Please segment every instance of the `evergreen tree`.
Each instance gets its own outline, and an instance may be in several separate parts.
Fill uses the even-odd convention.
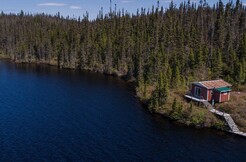
[[[163,73],[161,71],[158,84],[158,93],[159,103],[160,105],[164,105],[167,101],[168,97],[169,89],[167,80]]]
[[[182,118],[182,112],[183,106],[178,104],[176,100],[176,97],[173,102],[172,107],[171,118],[175,120],[178,120]]]
[[[172,74],[173,74],[172,79],[172,85],[174,88],[178,88],[178,85],[179,87],[181,83],[180,74],[179,67],[178,66],[174,66]]]
[[[220,50],[219,49],[216,53],[216,55],[214,55],[213,60],[212,67],[212,71],[213,75],[212,78],[217,79],[221,77],[222,77],[222,69],[223,61],[222,63],[222,58],[221,54],[222,55]]]

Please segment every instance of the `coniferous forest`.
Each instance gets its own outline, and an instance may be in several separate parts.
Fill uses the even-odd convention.
[[[112,10],[108,13],[104,14],[102,9],[95,20],[90,20],[88,12],[80,18],[75,20],[68,17],[64,18],[59,13],[54,16],[43,14],[33,15],[27,14],[22,11],[18,14],[7,14],[1,13],[0,18],[0,52],[2,56],[7,56],[17,62],[34,62],[52,64],[58,65],[61,68],[71,68],[97,71],[124,77],[125,79],[135,81],[138,95],[144,100],[148,101],[151,107],[159,107],[167,102],[170,90],[186,87],[193,81],[222,78],[227,81],[235,85],[244,85],[246,81],[246,9],[239,0],[235,2],[230,2],[225,4],[221,1],[212,6],[208,5],[205,0],[197,4],[188,2],[181,3],[178,7],[172,1],[167,9],[158,5],[149,9],[138,9],[135,14],[131,14],[123,10]],[[172,104],[176,104],[175,100]]]

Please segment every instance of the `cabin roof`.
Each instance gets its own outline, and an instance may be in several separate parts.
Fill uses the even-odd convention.
[[[226,87],[223,87],[215,89],[220,92],[227,92],[231,91],[231,88]]]
[[[212,89],[217,88],[215,89],[220,88],[227,87],[231,87],[232,85],[225,81],[221,79],[217,80],[212,80],[208,81],[194,82],[193,84],[204,87],[208,89]]]

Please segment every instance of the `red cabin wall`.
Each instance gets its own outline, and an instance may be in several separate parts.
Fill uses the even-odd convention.
[[[203,87],[202,88],[202,92],[201,93],[203,97],[203,99],[207,100],[207,89]]]
[[[229,101],[229,98],[230,92],[226,92],[228,93],[221,93],[221,102],[225,102]]]
[[[205,87],[201,87],[197,85],[192,84],[192,87],[191,92],[194,97],[195,95],[195,87],[197,87],[201,89],[201,93],[200,97],[204,98],[203,99],[207,100],[207,89]]]
[[[206,100],[211,101],[212,101],[212,97],[213,95],[212,94],[213,90],[209,89],[208,92],[208,99]]]
[[[195,93],[195,85],[193,83],[191,86],[191,93],[194,97]]]
[[[192,84],[191,92],[194,97],[195,94],[195,86],[196,85]]]
[[[226,102],[230,100],[230,92],[227,92],[227,94],[221,93],[217,91],[215,91],[212,89],[208,89],[204,87],[199,86],[194,84],[192,84],[191,91],[192,95],[195,96],[195,87],[197,87],[201,89],[201,95],[204,99],[208,101],[212,101],[213,98],[215,102]]]
[[[213,98],[215,102],[220,102],[220,92],[216,91],[214,91],[214,95]]]
[[[230,92],[225,93],[221,93],[217,91],[215,91],[214,95],[215,93],[214,98],[215,102],[222,103],[220,102],[225,102],[229,101],[230,97]]]

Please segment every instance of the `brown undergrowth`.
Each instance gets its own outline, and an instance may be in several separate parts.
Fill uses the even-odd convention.
[[[216,107],[218,109],[222,111],[226,112],[230,114],[237,125],[239,127],[240,131],[246,132],[246,90],[245,90],[241,89],[244,91],[240,92],[239,91],[231,92],[231,97],[229,102],[226,102],[221,104],[217,104]],[[246,89],[246,87],[244,88]]]

